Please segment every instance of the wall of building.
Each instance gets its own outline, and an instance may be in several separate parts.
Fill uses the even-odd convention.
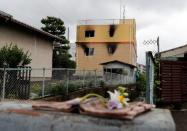
[[[77,26],[77,42],[100,42],[116,42],[120,43],[118,42],[126,43],[124,42],[131,43],[135,43],[136,41],[135,35],[136,33],[136,29],[135,20],[129,20],[129,21],[124,23],[115,25],[115,30],[113,38],[112,36],[111,38],[109,34],[110,26],[111,25],[81,25]],[[86,38],[85,35],[85,30],[95,30],[95,36],[93,37]]]
[[[76,58],[77,65],[77,69],[100,70],[104,69],[102,68],[104,67],[100,64],[102,63],[115,60],[121,61],[129,64],[136,65],[136,59],[133,60],[132,57],[133,55],[132,50],[133,52],[133,47],[131,47],[132,49],[131,51],[129,47],[133,45],[127,44],[118,44],[118,45],[114,54],[110,54],[108,53],[107,44],[99,43],[96,44],[88,44],[86,45],[90,48],[94,48],[94,55],[92,56],[86,56],[84,52],[84,50],[81,45],[78,45],[77,48],[77,60]]]
[[[164,57],[162,58],[167,57],[184,57],[184,53],[186,53],[187,51],[187,44],[186,46],[179,48],[177,48],[173,50],[171,50],[164,52],[161,53],[161,57]]]
[[[114,25],[115,30],[113,35],[112,38],[109,34],[110,28],[111,25],[79,25],[77,28],[77,51],[76,55],[77,69],[100,70],[104,69],[103,68],[100,64],[106,62],[116,60],[124,62],[136,66],[137,57],[136,46],[136,27],[135,20],[133,19],[131,20],[127,20],[126,22]],[[85,45],[90,48],[94,48],[94,55],[92,56],[87,56],[85,55],[83,46],[85,46]],[[109,54],[108,52],[107,45],[110,44],[116,44],[117,48],[114,54]],[[95,36],[93,37],[85,37],[85,31],[88,30],[94,30],[95,32]]]
[[[32,68],[52,68],[52,48],[53,50],[52,44],[52,40],[50,40],[33,32],[28,31],[10,24],[1,24],[0,27],[0,48],[7,44],[14,43],[12,44],[17,44],[19,48],[23,48],[24,52],[28,51],[31,53],[31,57],[32,61],[30,65]],[[40,73],[36,73],[38,72],[32,74],[33,77],[37,77],[40,76]],[[49,72],[46,74],[49,78],[51,76],[51,72]],[[41,75],[42,77],[42,72]]]

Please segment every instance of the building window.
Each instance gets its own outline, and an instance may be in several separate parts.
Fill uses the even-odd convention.
[[[115,25],[110,25],[109,32],[109,36],[112,37],[113,37],[115,33],[116,27]]]
[[[90,56],[94,55],[94,48],[85,48],[85,50],[84,51],[86,56]]]
[[[86,31],[85,32],[85,37],[94,37],[95,35],[95,31],[93,30],[88,30]]]
[[[115,50],[116,52],[117,46],[116,44],[108,44],[107,46],[109,55],[110,54],[114,54]]]

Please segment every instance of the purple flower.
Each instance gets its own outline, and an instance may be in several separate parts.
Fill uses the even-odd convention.
[[[107,107],[109,107],[107,108],[111,110],[114,109],[119,109],[123,107],[122,104],[117,101],[113,100],[109,100],[108,103]]]
[[[117,104],[119,104],[113,101],[108,101],[108,106],[107,104],[108,108],[108,109],[113,110],[111,109],[116,109],[117,108]]]

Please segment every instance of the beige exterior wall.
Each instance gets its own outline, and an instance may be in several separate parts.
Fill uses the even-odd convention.
[[[10,43],[17,44],[19,48],[23,48],[24,52],[29,51],[31,54],[32,61],[30,65],[32,68],[52,68],[52,48],[53,50],[52,44],[52,40],[49,40],[43,36],[41,36],[32,32],[30,32],[21,28],[17,27],[12,26],[14,25],[10,25],[2,24],[4,25],[0,25],[0,48],[5,45]],[[37,71],[32,73],[32,77],[38,77],[42,76],[42,71]],[[45,74],[47,77],[51,77],[51,72],[49,72]]]
[[[135,43],[136,41],[136,29],[135,20],[134,19],[130,20],[126,20],[128,21],[120,24],[116,24],[115,27],[115,32],[113,37],[110,37],[109,35],[110,25],[81,25],[77,26],[77,42],[121,42],[126,43],[124,42],[131,43]],[[86,38],[85,35],[85,30],[95,30],[95,35],[94,37]]]
[[[184,57],[184,53],[186,53],[187,51],[187,44],[186,46],[179,48],[178,48],[164,52],[161,53],[161,57],[164,57],[162,58],[167,57]]]
[[[133,45],[129,44],[118,44],[117,48],[114,54],[109,54],[107,49],[107,45],[102,43],[98,43],[96,44],[87,44],[88,47],[93,48],[94,48],[94,55],[92,56],[87,56],[84,54],[84,50],[79,44],[77,47],[77,69],[92,70],[101,70],[103,69],[101,63],[107,62],[110,61],[117,60],[134,65],[136,64],[136,56],[133,52],[133,47],[129,47]],[[129,49],[132,48],[132,50]]]
[[[84,70],[103,70],[103,66],[99,64],[106,62],[116,60],[124,62],[136,66],[137,57],[136,48],[136,29],[135,20],[128,20],[128,22],[123,23],[115,25],[116,30],[115,31],[113,38],[109,36],[110,25],[79,25],[77,28],[77,44],[76,57],[77,69]],[[86,46],[90,48],[94,48],[94,55],[92,56],[86,56],[84,52],[84,50],[82,46],[80,46],[84,44],[86,44]],[[107,44],[112,44],[117,44],[117,46],[116,50],[113,55],[108,53]],[[87,30],[94,30],[95,32],[95,36],[93,37],[86,38],[85,35],[85,31]]]

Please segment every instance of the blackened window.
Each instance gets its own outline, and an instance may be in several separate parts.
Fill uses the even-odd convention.
[[[110,54],[114,54],[115,50],[116,52],[117,46],[118,45],[113,44],[109,44],[108,46],[107,44],[108,50],[109,55]]]
[[[88,30],[86,31],[85,32],[85,37],[94,37],[95,35],[95,31],[93,30]]]
[[[85,50],[84,51],[86,56],[90,56],[94,55],[94,48],[85,48]]]

